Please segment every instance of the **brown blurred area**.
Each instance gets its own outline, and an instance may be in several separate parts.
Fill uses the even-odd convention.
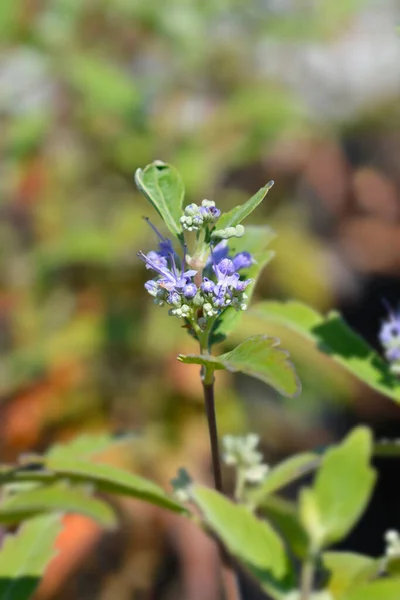
[[[158,158],[175,164],[185,180],[188,202],[212,197],[225,210],[246,199],[272,178],[276,183],[252,220],[270,224],[277,232],[276,257],[260,279],[255,299],[298,299],[323,312],[338,307],[351,325],[376,348],[380,322],[386,313],[384,298],[396,309],[400,298],[400,64],[399,7],[392,1],[323,0],[319,3],[269,0],[171,1],[163,4],[153,0],[1,0],[0,11],[0,462],[13,462],[22,452],[42,452],[53,443],[89,431],[135,432],[134,443],[98,458],[150,477],[170,491],[170,482],[181,465],[202,482],[211,483],[207,435],[197,368],[176,363],[176,354],[194,349],[180,323],[152,304],[143,287],[147,276],[135,252],[149,250],[155,242],[152,232],[144,227],[142,216],[147,215],[161,228],[158,217],[134,187],[133,171]],[[108,535],[84,517],[68,514],[58,545],[60,549],[37,594],[36,600],[131,600],[218,600],[220,587],[213,544],[181,520],[140,502],[110,497],[121,518],[118,531]],[[303,395],[294,401],[283,400],[265,386],[244,378],[221,373],[217,380],[218,415],[221,434],[257,431],[268,462],[336,440],[356,422],[368,422],[379,436],[400,434],[398,407],[365,388],[290,333],[274,329],[293,356],[303,383]],[[363,523],[345,543],[348,548],[379,554],[384,530],[399,527],[398,499],[389,465],[378,461],[381,483]],[[232,343],[247,334],[239,328]],[[227,488],[233,475],[225,472]]]

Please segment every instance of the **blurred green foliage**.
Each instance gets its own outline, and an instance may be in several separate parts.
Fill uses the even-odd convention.
[[[177,353],[197,351],[174,322],[151,305],[142,287],[146,276],[135,251],[150,249],[156,240],[141,218],[146,215],[159,222],[133,184],[134,171],[157,158],[173,163],[182,174],[188,202],[211,196],[224,209],[232,208],[255,193],[273,175],[267,157],[279,139],[324,131],[303,102],[275,71],[268,72],[267,57],[274,43],[328,43],[364,6],[360,0],[341,2],[330,0],[303,6],[287,3],[287,8],[259,0],[186,1],[176,0],[163,4],[154,0],[55,0],[51,1],[2,0],[0,8],[0,114],[2,123],[0,201],[0,391],[7,406],[21,397],[21,412],[28,403],[36,403],[35,419],[21,424],[12,411],[6,412],[9,433],[4,443],[6,454],[47,443],[59,431],[81,426],[141,429],[150,423],[167,440],[182,438],[181,423],[201,415],[196,372],[174,364]],[[279,180],[252,221],[269,223],[278,231],[277,257],[266,270],[255,293],[258,298],[295,296],[325,310],[333,302],[333,287],[321,256],[323,244],[310,233],[302,208],[290,205],[290,184]],[[351,381],[325,364],[317,372],[308,359],[316,355],[288,340],[305,384],[301,399],[284,405],[295,413],[314,412],[319,397],[349,397]],[[228,377],[221,382],[226,400],[220,407],[223,428],[247,428],[244,413],[251,422],[261,397],[272,399],[264,387],[234,386]],[[237,397],[248,397],[248,408],[234,404]],[[287,417],[275,412],[277,432]]]

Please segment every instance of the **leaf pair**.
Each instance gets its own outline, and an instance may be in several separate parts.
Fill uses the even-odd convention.
[[[219,356],[205,355],[179,355],[178,360],[187,364],[197,364],[207,367],[210,371],[225,370],[232,372],[241,372],[256,378],[270,385],[284,395],[293,396],[300,392],[300,384],[293,366],[288,359],[288,353],[278,347],[279,340],[262,335],[250,337],[231,351]]]

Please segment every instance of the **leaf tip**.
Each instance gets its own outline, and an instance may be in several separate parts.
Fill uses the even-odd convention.
[[[143,171],[142,168],[137,168],[134,174],[134,179],[137,185],[138,185],[140,179]]]

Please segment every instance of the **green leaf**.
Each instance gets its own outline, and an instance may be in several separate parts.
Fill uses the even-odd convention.
[[[270,181],[246,202],[245,203],[234,208],[228,212],[222,215],[218,221],[216,226],[218,230],[230,227],[234,227],[243,221],[248,215],[252,213],[265,197],[268,192],[273,186],[274,182]]]
[[[108,504],[87,494],[83,489],[73,488],[59,483],[41,487],[37,487],[28,491],[22,492],[7,496],[0,505],[0,523],[17,523],[24,519],[44,513],[53,511],[60,512],[73,512],[83,514],[97,521],[102,525],[106,527],[113,527],[116,523],[116,518],[114,512]]]
[[[272,322],[285,326],[299,334],[315,345],[322,352],[328,355],[347,370],[369,386],[395,401],[400,403],[400,381],[390,373],[387,363],[359,336],[345,323],[338,313],[332,312],[325,317],[306,305],[296,302],[281,303],[277,302],[263,302],[254,306],[250,311],[252,317],[258,317],[266,326]]]
[[[261,380],[274,388],[284,395],[292,397],[298,394],[302,388],[294,368],[288,358],[288,353],[277,347],[279,343],[277,339],[261,335],[256,335],[247,339],[231,351],[219,356],[203,355],[179,355],[177,360],[189,364],[198,364],[206,366],[213,370],[227,370],[233,372],[241,372]]]
[[[31,598],[49,562],[57,553],[55,546],[55,540],[61,528],[60,516],[56,515],[47,515],[27,520],[15,534],[5,536],[0,553],[0,600],[26,600]]]
[[[300,498],[300,513],[303,524],[308,532],[313,543],[318,547],[333,543],[343,538],[354,526],[362,514],[368,502],[377,476],[369,464],[372,452],[372,438],[371,433],[366,427],[358,427],[338,446],[327,451],[324,455],[312,489],[303,489]]]
[[[268,473],[262,485],[257,487],[257,489],[250,493],[250,497],[253,504],[257,506],[261,504],[266,496],[273,494],[300,478],[314,471],[319,466],[321,459],[318,455],[311,453],[301,453],[289,458],[272,468]]]
[[[182,228],[180,222],[180,218],[182,214],[182,207],[184,196],[184,185],[179,173],[174,167],[160,161],[156,161],[146,166],[144,169],[137,169],[135,176],[135,181],[138,188],[152,204],[159,213],[170,231],[182,241]]]
[[[54,473],[59,477],[67,478],[71,481],[77,483],[93,483],[98,491],[103,492],[125,495],[145,500],[151,503],[173,511],[183,513],[188,511],[183,506],[171,498],[156,484],[144,478],[111,465],[91,462],[83,460],[63,459],[49,457],[45,465],[48,470]]]
[[[288,544],[292,552],[299,558],[303,560],[307,557],[309,546],[308,537],[300,521],[297,509],[295,504],[278,496],[271,495],[264,498],[263,502],[259,509],[279,532]]]
[[[243,563],[249,569],[266,585],[279,589],[279,582],[289,590],[292,584],[290,576],[290,571],[282,541],[277,533],[267,522],[259,520],[246,508],[242,505],[235,504],[214,490],[196,485],[191,489],[191,497],[202,513],[205,523],[224,544],[230,553]]]
[[[355,589],[351,589],[341,600],[399,600],[400,596],[400,579],[384,580],[375,581],[371,583],[359,586]]]
[[[239,252],[246,251],[250,253],[254,258],[255,262],[251,267],[243,271],[244,277],[253,279],[253,282],[247,287],[246,292],[248,298],[247,303],[250,303],[257,281],[263,269],[273,258],[275,254],[274,251],[269,249],[270,243],[275,239],[276,235],[274,231],[268,226],[250,226],[246,228],[244,236],[240,239],[230,240],[229,244],[230,254],[234,255]],[[238,311],[231,307],[226,309],[219,318],[214,329],[212,337],[212,343],[216,343],[223,340],[238,324],[243,315],[243,311]]]
[[[354,586],[364,582],[368,576],[364,578],[364,574],[368,573],[374,566],[375,560],[367,556],[349,552],[325,552],[322,556],[323,565],[330,573],[327,588],[334,598],[340,598]]]

